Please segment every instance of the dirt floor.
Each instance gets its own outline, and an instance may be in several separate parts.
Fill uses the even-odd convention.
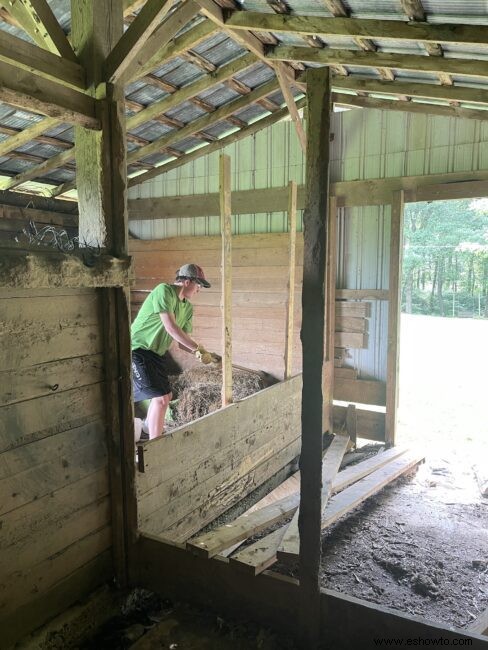
[[[473,469],[474,465],[488,465],[488,420],[486,416],[488,349],[488,321],[481,321],[402,315],[398,444],[425,449],[426,461],[414,476],[396,483],[341,520],[327,532],[323,539],[322,585],[369,601],[445,624],[465,628],[488,607],[488,499],[481,497]]]

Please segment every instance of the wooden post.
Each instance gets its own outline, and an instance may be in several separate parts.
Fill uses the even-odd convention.
[[[92,95],[100,100],[100,115],[102,131],[96,132],[75,126],[75,135],[79,208],[79,231],[81,246],[86,245],[103,248],[117,257],[128,255],[127,194],[125,125],[123,88],[104,83],[104,64],[106,57],[123,33],[122,3],[115,0],[72,0],[71,6],[73,47],[86,70],[88,86]],[[127,584],[132,545],[135,540],[137,522],[134,486],[134,442],[131,380],[129,286],[112,289],[102,289],[103,318],[105,349],[107,424],[107,436],[112,514],[112,542],[115,578],[121,587]]]
[[[231,161],[228,155],[220,154],[219,177],[220,208],[221,224],[222,248],[222,259],[221,263],[222,273],[222,368],[223,377],[222,384],[222,405],[224,406],[232,402],[232,268],[231,225]]]
[[[404,190],[392,193],[390,248],[389,281],[388,332],[387,358],[386,401],[385,440],[388,446],[394,445],[395,437],[396,416],[398,399],[399,344],[401,303],[401,277],[403,250],[403,225],[404,203]]]
[[[288,259],[289,271],[287,287],[287,320],[285,334],[284,377],[286,379],[290,378],[292,374],[294,327],[295,281],[296,263],[296,225],[297,203],[297,183],[294,181],[290,181],[288,187],[289,191],[288,196],[288,210],[289,254]]]
[[[333,406],[335,339],[335,296],[336,274],[336,235],[337,201],[336,197],[330,197],[327,224],[327,251],[325,299],[326,303],[326,327],[325,356],[323,369],[322,386],[324,403],[323,408],[323,431],[333,432]]]
[[[321,492],[323,399],[322,390],[322,378],[326,324],[325,317],[325,282],[327,247],[326,229],[328,210],[329,150],[331,98],[330,72],[328,68],[307,71],[308,122],[306,198],[307,202],[304,215],[304,250],[302,304],[303,314],[301,336],[303,355],[302,430],[302,447],[300,459],[301,485],[299,527],[300,539],[299,573],[300,581],[300,618],[303,647],[312,650],[318,647],[320,632],[320,606],[319,571],[321,551]]]

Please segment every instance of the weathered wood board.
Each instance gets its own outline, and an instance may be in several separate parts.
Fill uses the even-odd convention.
[[[271,387],[176,430],[170,435],[143,444],[143,472],[138,472],[136,479],[138,502],[139,528],[145,532],[160,534],[176,541],[186,539],[242,498],[295,458],[300,452],[300,411],[301,375]]]

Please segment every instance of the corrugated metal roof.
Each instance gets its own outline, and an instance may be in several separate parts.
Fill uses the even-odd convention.
[[[488,24],[488,2],[484,0],[422,0],[427,21],[433,23],[451,22]],[[217,68],[247,52],[224,33],[217,31],[195,45],[192,51]],[[177,89],[187,86],[206,75],[204,69],[194,60],[181,55],[166,62],[152,73]],[[351,16],[406,21],[406,16],[398,0],[343,0],[343,4]],[[163,89],[144,78],[131,83],[126,89],[126,97],[144,107],[170,95]],[[24,129],[43,118],[37,115],[0,104],[0,126],[15,129]],[[271,67],[260,62],[235,75],[235,79],[252,89],[271,79],[274,74]],[[215,108],[241,96],[225,82],[202,92],[198,96]],[[442,44],[446,57],[488,59],[488,46]],[[307,15],[333,16],[322,0],[291,0],[288,4],[292,13]],[[381,52],[404,53],[426,53],[421,43],[390,39],[373,42]],[[175,130],[159,121],[152,120],[132,130],[133,134],[148,141],[153,141]],[[191,102],[186,101],[166,112],[168,116],[187,124],[207,113]],[[65,149],[37,140],[20,148],[19,152],[47,158]],[[70,31],[70,0],[49,0],[50,5],[65,32]],[[440,84],[436,74],[411,71],[393,70],[399,81],[411,81]],[[359,45],[350,36],[321,36],[327,48],[357,50]],[[32,168],[33,162],[6,156],[1,163],[3,171],[14,175],[20,170]],[[235,115],[246,122],[250,122],[268,113],[260,105],[254,105],[241,110]],[[451,77],[455,84],[488,89],[488,80],[456,75]],[[45,134],[69,142],[73,142],[73,128],[62,123]],[[267,0],[243,0],[242,5],[245,10],[274,13]],[[347,72],[364,78],[379,79],[377,69],[347,65]],[[236,127],[226,120],[206,128],[209,134],[219,137]],[[274,38],[287,45],[305,46],[306,42],[300,35],[276,34]],[[202,142],[192,136],[174,144],[176,149],[188,151]],[[0,23],[0,28],[26,40],[31,40],[24,31],[5,23]],[[180,30],[180,35],[206,19],[198,15]],[[148,161],[156,164],[169,157],[162,151]],[[277,104],[282,104],[283,98],[279,91],[269,97]],[[135,142],[128,142],[128,149],[133,152],[139,147]],[[51,172],[45,179],[56,178],[56,172]],[[0,133],[0,142],[9,136]],[[64,169],[60,174],[73,174]],[[133,114],[129,106],[127,115]]]

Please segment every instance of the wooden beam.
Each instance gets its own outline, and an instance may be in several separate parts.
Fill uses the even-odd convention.
[[[147,40],[170,9],[172,4],[171,0],[147,0],[136,18],[125,32],[111,51],[107,58],[105,68],[107,80],[112,83],[116,83],[120,81],[129,67],[135,60],[137,56],[143,49],[147,42]]]
[[[395,99],[380,99],[369,97],[365,97],[334,93],[333,98],[334,104],[339,104],[342,106],[346,106],[375,109],[380,110],[393,110],[413,113],[418,114],[431,114],[464,119],[488,120],[488,110],[478,110],[471,108],[464,108],[456,106],[441,106],[429,103],[423,103],[408,101],[403,101]]]
[[[488,105],[488,95],[487,90],[460,86],[450,87],[426,83],[404,82],[397,80],[392,82],[376,79],[369,79],[362,76],[350,75],[346,78],[335,77],[333,81],[333,87],[336,92],[343,90],[352,90],[358,92],[363,92],[384,94],[448,101],[452,99],[463,102]]]
[[[249,54],[242,57],[220,67],[216,72],[211,75],[199,78],[198,80],[179,89],[171,95],[151,104],[139,112],[127,118],[127,129],[130,130],[173,108],[215,85],[223,82],[230,78],[234,75],[248,68],[255,63],[255,58]]]
[[[179,56],[188,50],[196,46],[215,32],[217,28],[213,22],[209,21],[203,21],[172,40],[172,41],[164,46],[159,50],[136,71],[134,70],[135,78],[139,78],[149,73],[162,64],[162,62]],[[127,74],[131,75],[131,71]]]
[[[221,153],[219,162],[220,217],[222,245],[221,249],[222,259],[222,347],[223,354],[222,359],[222,406],[226,406],[233,401],[232,354],[232,241],[231,218],[231,158],[227,155]]]
[[[337,201],[335,197],[330,197],[327,225],[327,256],[325,284],[325,302],[326,324],[324,358],[322,377],[323,405],[323,418],[322,425],[323,431],[333,432],[333,409],[334,387],[334,368],[336,325],[335,305],[336,301],[336,275],[337,255],[336,250],[337,246],[336,237],[337,209]]]
[[[59,120],[55,118],[48,118],[39,121],[10,137],[0,143],[0,157],[7,155],[10,152],[35,139],[41,134],[59,124]]]
[[[391,39],[409,42],[422,42],[485,45],[488,38],[488,27],[480,25],[438,24],[417,23],[394,20],[370,19],[362,19],[346,17],[337,17],[331,18],[319,16],[288,14],[278,14],[248,11],[234,11],[225,19],[225,26],[235,30],[262,31],[277,33],[288,33],[300,35],[317,35],[325,37],[338,36],[375,40]]]
[[[432,72],[436,73],[443,72],[450,74],[467,76],[475,78],[483,78],[488,76],[488,69],[485,61],[472,59],[468,68],[464,59],[433,57],[412,54],[402,55],[389,53],[343,50],[334,50],[330,48],[319,49],[313,48],[286,46],[276,46],[266,55],[270,61],[299,61],[330,66],[335,64],[350,65],[356,67],[379,68],[377,67],[424,72]]]
[[[488,607],[471,623],[468,625],[467,630],[471,633],[483,635],[488,636]]]
[[[76,62],[71,59],[63,58],[2,30],[0,30],[0,61],[6,63],[38,77],[49,80],[77,89],[85,89],[85,76],[83,68]]]
[[[166,147],[170,146],[192,134],[203,131],[210,126],[220,121],[225,119],[233,113],[252,104],[258,99],[274,92],[278,87],[278,83],[275,79],[263,84],[252,91],[249,95],[237,98],[217,108],[213,113],[205,115],[189,123],[182,128],[169,133],[155,140],[149,144],[134,151],[128,154],[127,159],[129,164],[136,160],[140,160],[147,156],[163,151]]]
[[[395,445],[395,437],[398,397],[399,351],[400,325],[401,297],[401,284],[403,249],[403,232],[404,198],[403,191],[393,192],[391,210],[390,252],[389,273],[388,338],[387,349],[386,401],[385,439],[388,446]]]
[[[47,173],[64,165],[75,158],[74,148],[73,148],[55,155],[41,163],[33,166],[25,171],[7,180],[0,181],[0,190],[10,190],[23,184],[28,181],[38,179]]]
[[[324,298],[327,249],[328,190],[331,95],[329,70],[312,70],[307,73],[307,108],[308,112],[306,189],[307,201],[303,221],[304,254],[303,258],[302,317],[301,334],[303,357],[302,427],[302,450],[300,459],[301,484],[299,526],[301,545],[299,564],[300,586],[300,624],[309,648],[318,647],[319,631],[318,619],[319,597],[318,576],[321,552],[320,531],[321,501],[321,469],[323,404],[322,383],[326,319]]]
[[[46,0],[1,0],[0,4],[4,6],[13,17],[40,47],[44,48],[48,51],[59,55],[73,62],[77,62],[77,58],[64,32],[58,22],[51,8]]]
[[[349,444],[349,436],[345,435],[336,436],[327,450],[322,461],[322,481],[321,502],[322,514],[324,512],[332,492],[333,486],[333,482],[338,472],[345,453]],[[287,560],[291,554],[294,560],[299,553],[300,545],[300,538],[298,526],[299,510],[297,510],[287,527],[277,551],[277,558],[280,560]]]
[[[165,47],[181,29],[187,25],[199,12],[199,6],[192,0],[186,0],[175,9],[168,18],[161,23],[147,39],[142,48],[137,52],[128,66],[122,76],[122,81],[126,84],[145,75],[144,71],[150,71],[157,67],[157,65],[162,63],[161,52]]]
[[[57,118],[61,121],[71,124],[82,124],[85,128],[100,129],[100,123],[96,113],[96,103],[94,99],[85,94],[60,85],[47,79],[39,77],[34,85],[32,74],[8,64],[0,62],[0,101],[31,112]]]
[[[288,267],[287,296],[286,311],[287,309],[285,336],[284,373],[284,378],[287,379],[292,376],[293,358],[294,324],[295,298],[296,249],[297,194],[297,183],[294,181],[290,181],[288,187],[288,209],[287,214],[289,239],[288,250],[289,254]]]
[[[339,205],[349,207],[364,205],[365,197],[369,205],[388,204],[391,200],[391,191],[405,189],[405,202],[424,201],[457,198],[476,198],[486,194],[486,181],[488,181],[488,170],[475,172],[454,172],[442,174],[338,182],[329,184],[331,196],[336,196]],[[190,218],[200,216],[219,216],[219,197],[217,193],[145,199],[129,199],[129,220],[146,220],[172,218]],[[287,210],[287,186],[273,188],[235,191],[233,195],[232,210],[234,215],[261,212],[283,212]],[[388,300],[388,290],[351,290],[340,289],[336,297],[351,299]],[[297,189],[297,209],[303,209],[305,205],[305,187],[301,184]]]
[[[396,447],[389,450],[339,472],[333,482],[332,490],[334,494],[365,477],[403,455],[406,450]],[[261,552],[246,553],[246,549],[230,558],[230,562],[237,567],[243,561],[245,566],[239,566],[240,569],[255,575],[271,565],[276,559],[277,550],[281,539],[285,531],[286,526],[281,528],[281,537],[271,534],[261,538],[254,548],[258,548],[257,544],[261,544]],[[292,492],[280,500],[275,501],[275,505],[280,505],[286,511],[288,517],[298,506],[299,494]],[[288,500],[295,494],[295,501]],[[288,504],[293,506],[288,510]]]
[[[306,136],[301,119],[296,106],[295,101],[287,76],[287,69],[281,64],[277,64],[275,67],[275,71],[280,87],[282,93],[289,111],[291,119],[294,124],[301,147],[304,153],[306,153]]]

